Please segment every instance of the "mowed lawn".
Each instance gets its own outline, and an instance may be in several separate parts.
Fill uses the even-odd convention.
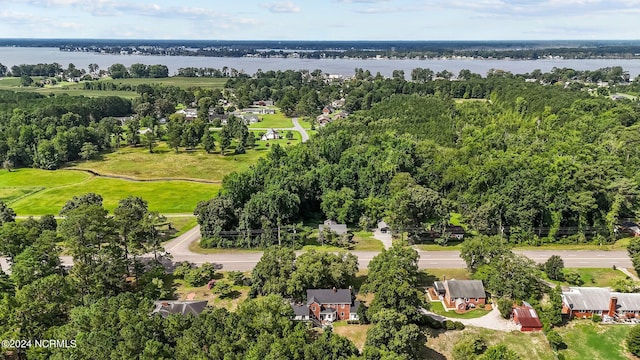
[[[43,187],[44,189],[9,203],[10,207],[19,215],[34,215],[57,214],[65,202],[75,196],[91,192],[103,195],[105,209],[112,210],[117,206],[119,200],[131,195],[141,197],[147,201],[151,210],[167,214],[176,213],[191,214],[199,201],[209,199],[217,195],[220,185],[180,181],[136,182],[124,180],[95,177],[83,172],[64,170],[49,171],[36,169],[18,169],[10,173],[5,171],[0,171],[0,192],[8,188],[13,189],[23,187]]]
[[[563,327],[556,328],[568,348],[559,352],[568,360],[580,360],[584,359],[603,360],[631,359],[624,349],[624,340],[627,334],[632,327],[627,325],[602,325],[594,323],[589,320],[573,320]],[[480,334],[486,339],[489,345],[493,345],[501,343],[506,345],[520,355],[522,359],[541,360],[553,360],[554,356],[552,351],[542,332],[524,333],[516,331],[512,332],[503,332],[478,328],[468,327],[463,331],[440,331],[434,336],[428,339],[427,345],[447,358],[452,358],[452,347],[467,333]]]
[[[595,324],[589,320],[574,320],[564,327],[557,329],[567,346],[567,349],[560,352],[567,359],[617,360],[630,359],[624,348],[624,341],[628,332],[633,327],[629,325],[605,325]]]
[[[181,150],[177,153],[173,150],[168,148],[164,142],[160,142],[158,147],[151,154],[146,147],[128,147],[122,148],[116,152],[104,154],[101,160],[95,160],[83,162],[75,162],[72,167],[83,169],[89,169],[100,174],[121,175],[141,179],[173,178],[186,179],[199,179],[213,181],[220,181],[231,172],[247,170],[251,165],[256,163],[257,159],[267,154],[268,150],[263,141],[256,141],[256,149],[249,149],[246,154],[234,155],[232,150],[226,150],[227,155],[223,156],[218,153],[208,154],[202,149],[190,151]]]
[[[282,128],[292,128],[293,124],[290,118],[287,118],[284,114],[279,111],[281,110],[276,110],[275,114],[258,115],[258,117],[262,119],[262,121],[250,125],[249,128],[277,128],[275,129]]]
[[[118,96],[132,99],[140,95],[134,91],[90,90],[84,90],[84,82],[75,83],[63,82],[53,85],[48,85],[44,87],[38,87],[34,86],[24,87],[20,86],[20,78],[9,77],[1,78],[0,85],[0,89],[19,91],[25,91],[45,94],[60,94],[65,93],[72,96],[85,96],[89,97],[112,96]],[[134,86],[142,84],[159,84],[176,86],[185,89],[191,87],[198,87],[214,89],[223,89],[227,79],[207,78],[167,77],[169,78],[140,78],[118,79],[102,79],[97,81],[102,82],[109,82],[117,84],[126,84]],[[36,82],[40,80],[44,77],[31,77]]]

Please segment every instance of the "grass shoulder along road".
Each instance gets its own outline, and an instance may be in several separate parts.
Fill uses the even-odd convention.
[[[199,183],[184,181],[172,181],[142,182],[96,177],[84,172],[65,170],[17,169],[11,172],[0,171],[0,193],[7,189],[14,189],[40,187],[45,189],[27,195],[14,201],[9,202],[9,206],[20,216],[31,215],[57,214],[64,204],[73,197],[91,192],[102,195],[105,208],[111,211],[117,206],[119,200],[131,195],[141,197],[148,202],[150,210],[166,214],[179,213],[191,213],[199,201],[208,199],[217,195],[220,185]]]
[[[571,271],[575,271],[579,274],[584,286],[591,287],[612,287],[616,279],[627,277],[621,271],[610,268],[565,268],[564,271],[565,274]],[[565,281],[556,281],[548,279],[547,275],[542,272],[542,278],[547,281],[566,287],[571,286],[576,286],[570,284]]]

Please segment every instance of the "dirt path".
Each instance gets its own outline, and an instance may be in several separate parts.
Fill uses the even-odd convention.
[[[64,170],[68,170],[85,172],[90,174],[95,177],[99,177],[117,179],[128,181],[137,182],[149,182],[172,181],[180,181],[201,183],[210,184],[220,184],[223,182],[219,180],[206,180],[202,179],[182,178],[164,178],[142,179],[128,176],[111,174],[102,174],[98,173],[93,170],[75,167],[70,168],[64,168]]]

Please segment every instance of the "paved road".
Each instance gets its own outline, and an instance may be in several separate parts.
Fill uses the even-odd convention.
[[[298,120],[298,118],[292,118],[292,121],[295,129],[301,134],[302,142],[305,142],[309,140],[309,137],[307,133],[303,127],[300,124]]]
[[[251,270],[259,260],[262,254],[261,252],[243,251],[223,251],[213,254],[202,254],[192,253],[188,247],[190,243],[200,238],[199,227],[195,227],[164,245],[166,250],[172,254],[174,262],[188,261],[198,264],[209,262],[221,265],[224,270],[233,270],[244,271]],[[546,261],[551,255],[559,255],[564,259],[565,267],[582,268],[610,268],[614,265],[618,267],[633,267],[625,251],[557,250],[526,250],[515,252],[530,258],[539,263]],[[424,269],[435,268],[464,268],[465,264],[459,257],[459,251],[419,251],[419,267]],[[366,269],[370,261],[378,253],[370,251],[352,251],[359,259],[359,265],[361,269]],[[72,265],[71,257],[62,257],[63,264]],[[0,264],[4,270],[9,269],[5,259],[0,258]]]

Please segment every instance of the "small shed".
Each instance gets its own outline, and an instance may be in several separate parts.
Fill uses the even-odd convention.
[[[517,307],[513,309],[513,319],[515,323],[521,327],[521,332],[542,331],[543,326],[539,318],[535,309],[525,302],[522,307]]]

